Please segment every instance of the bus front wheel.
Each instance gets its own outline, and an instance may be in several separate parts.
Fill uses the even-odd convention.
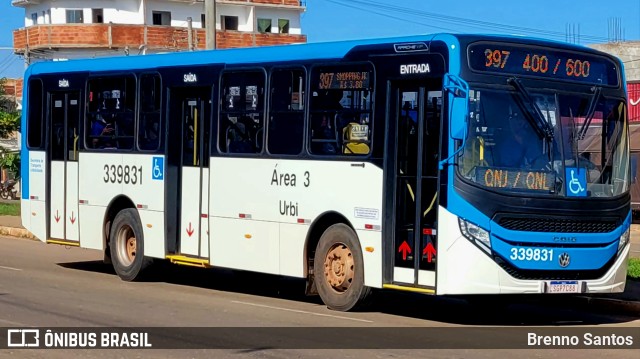
[[[370,295],[371,288],[364,286],[364,268],[362,251],[355,232],[348,226],[344,224],[336,224],[329,227],[322,235],[317,246],[314,258],[314,278],[319,295],[325,304],[331,309],[339,311],[347,311],[360,307],[365,303],[365,299]]]
[[[112,263],[116,272],[121,279],[127,281],[133,281],[141,279],[143,272],[151,263],[151,258],[144,257],[144,250],[143,231],[136,210],[129,208],[120,211],[116,216],[111,227],[110,234],[110,250]]]

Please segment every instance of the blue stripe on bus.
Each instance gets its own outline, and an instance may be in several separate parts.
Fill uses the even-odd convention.
[[[422,41],[428,42],[432,40],[435,35],[422,35],[418,36],[399,37],[384,39],[375,39],[320,43],[295,44],[249,48],[223,49],[176,53],[152,54],[141,56],[125,56],[88,59],[80,59],[61,62],[41,62],[31,65],[33,75],[49,73],[77,72],[89,70],[94,71],[106,71],[131,70],[169,66],[192,66],[216,64],[232,64],[241,63],[245,64],[296,61],[311,59],[341,59],[355,47],[362,45],[379,44],[383,42],[394,43]]]
[[[20,187],[22,199],[29,199],[30,193],[30,189],[29,182],[30,178],[29,167],[30,157],[27,148],[27,142],[28,138],[27,131],[27,118],[29,110],[28,91],[28,79],[31,73],[32,67],[29,67],[25,72],[24,77],[22,102],[21,127],[21,174],[20,172],[21,181]]]
[[[423,35],[330,42],[292,44],[285,45],[228,49],[206,50],[190,52],[152,54],[141,56],[119,56],[89,59],[77,59],[59,62],[38,62],[31,65],[30,69],[32,75],[51,73],[77,72],[89,70],[94,71],[109,71],[132,70],[170,66],[192,66],[216,64],[243,64],[281,62],[320,59],[341,59],[357,46],[387,43],[396,43],[442,41],[447,44],[450,54],[449,72],[459,74],[461,66],[459,52],[463,51],[455,34],[426,34]],[[585,47],[543,39],[527,38],[528,41],[542,41],[548,44],[556,43],[566,48],[586,51]],[[522,37],[508,36],[484,35],[488,41],[492,39],[522,41]]]

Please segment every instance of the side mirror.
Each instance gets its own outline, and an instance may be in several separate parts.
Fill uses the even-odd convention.
[[[456,75],[447,73],[444,77],[443,90],[448,93],[450,106],[449,113],[449,121],[450,137],[456,140],[464,140],[466,136],[466,130],[468,126],[467,122],[469,110],[469,87],[468,83]],[[452,114],[461,114],[464,116],[452,116]]]

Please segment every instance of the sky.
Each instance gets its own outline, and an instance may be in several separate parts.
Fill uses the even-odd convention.
[[[302,32],[307,35],[308,42],[315,42],[421,34],[439,32],[472,33],[498,33],[531,36],[562,41],[566,40],[567,28],[580,39],[579,44],[586,44],[606,42],[610,36],[609,25],[612,19],[618,19],[624,32],[624,40],[640,40],[640,0],[607,0],[605,4],[591,0],[509,0],[497,1],[459,0],[303,0],[307,9],[302,15]],[[0,0],[0,77],[20,77],[24,69],[24,63],[7,48],[13,47],[12,30],[24,25],[24,9],[12,7],[10,0]]]

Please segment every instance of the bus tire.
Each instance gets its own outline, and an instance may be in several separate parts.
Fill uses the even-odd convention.
[[[133,281],[142,279],[146,268],[152,263],[152,259],[144,256],[144,241],[142,228],[136,209],[128,208],[120,211],[116,216],[111,226],[110,235],[110,248],[111,260],[115,271],[122,280],[127,281]]]
[[[371,288],[364,286],[364,271],[363,256],[356,233],[347,225],[340,223],[331,226],[323,233],[316,248],[314,259],[314,278],[319,295],[328,308],[339,311],[347,311],[360,308],[364,305],[371,292]]]

